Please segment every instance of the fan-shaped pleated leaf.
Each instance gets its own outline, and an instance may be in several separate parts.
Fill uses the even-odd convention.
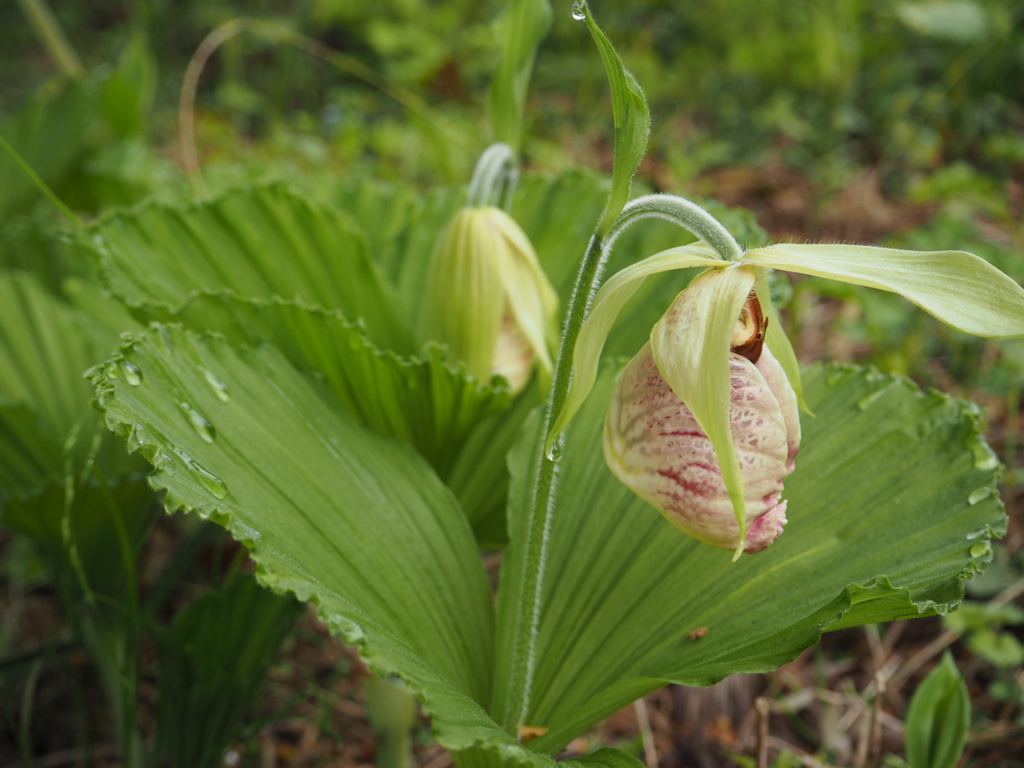
[[[568,430],[546,562],[544,600],[535,651],[536,671],[528,725],[552,728],[530,747],[553,751],[619,707],[666,681],[703,686],[734,672],[771,670],[794,657],[827,629],[947,611],[963,596],[961,581],[989,559],[989,538],[1004,531],[1005,517],[994,487],[999,465],[979,434],[975,407],[936,393],[923,394],[908,382],[861,369],[815,366],[805,375],[806,397],[817,418],[804,418],[804,437],[796,471],[786,482],[789,521],[784,535],[767,550],[732,563],[730,553],[708,547],[679,534],[662,516],[619,484],[605,467],[601,449],[601,430],[614,376],[607,368],[589,401]],[[521,557],[517,529],[524,515],[536,445],[527,440],[512,453],[511,543],[505,562],[499,605],[499,635],[496,701],[505,685],[508,634],[505,624],[516,601],[514,587]]]
[[[444,475],[472,430],[481,421],[505,409],[509,400],[507,389],[483,385],[467,375],[464,369],[446,364],[439,348],[428,348],[421,357],[405,358],[377,348],[367,339],[362,326],[348,322],[335,313],[279,300],[245,300],[229,295],[200,294],[173,315],[192,329],[216,329],[237,345],[273,341],[296,368],[318,372],[340,403],[363,425],[379,433],[404,439],[415,447]]]
[[[361,234],[336,211],[307,202],[280,185],[235,190],[211,201],[185,206],[152,204],[108,217],[94,227],[93,242],[101,254],[104,276],[112,291],[145,316],[147,305],[176,311],[193,296],[203,292],[230,291],[241,297],[294,299],[309,305],[340,311],[348,320],[364,322],[369,336],[378,346],[404,353],[412,351],[411,333],[394,289],[368,255]]]
[[[157,326],[123,349],[123,359],[110,365],[134,364],[141,375],[136,385],[106,374],[107,365],[97,371],[98,401],[110,426],[154,464],[153,487],[166,490],[167,509],[184,509],[218,521],[250,547],[264,583],[315,602],[334,633],[359,646],[363,658],[377,673],[399,673],[433,716],[438,738],[451,749],[468,749],[478,743],[501,742],[514,754],[528,754],[487,717],[481,704],[489,699],[493,646],[490,590],[471,531],[455,500],[422,459],[409,446],[361,428],[313,382],[303,376],[272,346],[235,350],[223,337],[199,337],[178,327]]]

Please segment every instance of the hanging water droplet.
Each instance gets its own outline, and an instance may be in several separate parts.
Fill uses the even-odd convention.
[[[974,465],[976,469],[984,471],[990,471],[996,469],[1000,463],[998,457],[981,435],[974,435],[969,441],[968,446],[974,455]]]
[[[990,542],[984,541],[973,545],[970,549],[970,554],[972,558],[979,558],[990,554],[992,549]]]
[[[140,368],[135,364],[129,361],[125,360],[122,365],[126,382],[133,386],[137,386],[141,384],[142,378],[142,373]]]
[[[197,433],[206,443],[213,443],[216,435],[216,431],[212,424],[203,416],[193,409],[188,403],[182,402],[180,406],[182,410]]]
[[[218,499],[224,499],[227,495],[227,487],[221,479],[207,470],[196,462],[190,460],[189,467],[195,476],[198,482],[208,491]]]
[[[550,461],[557,461],[561,457],[562,449],[562,442],[560,438],[554,440],[548,448],[546,454],[546,458]]]
[[[204,368],[203,370],[204,376],[218,398],[223,402],[227,402],[231,399],[227,384],[212,372]]]
[[[970,493],[968,497],[968,504],[972,506],[977,504],[997,494],[995,488],[989,487],[981,487]]]
[[[575,0],[572,7],[572,19],[579,21],[584,20],[586,16],[585,11],[585,3],[581,0]]]

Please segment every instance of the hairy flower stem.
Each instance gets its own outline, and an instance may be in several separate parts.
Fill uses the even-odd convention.
[[[674,223],[693,234],[713,248],[726,261],[738,261],[743,255],[743,249],[721,223],[698,205],[684,198],[672,195],[654,194],[637,198],[627,204],[618,218],[607,232],[608,248],[621,233],[639,220],[647,218],[660,218]]]
[[[561,460],[561,437],[556,441],[550,450],[545,449],[546,438],[554,418],[562,409],[568,396],[572,372],[573,353],[581,328],[600,278],[601,266],[607,254],[600,236],[595,235],[590,242],[581,264],[565,321],[561,345],[545,410],[544,424],[537,450],[537,466],[528,519],[525,524],[523,545],[525,549],[518,602],[514,609],[512,655],[507,699],[500,708],[504,727],[514,733],[517,726],[528,724],[529,713],[536,662],[536,647],[542,608],[545,572],[549,543],[558,466]]]

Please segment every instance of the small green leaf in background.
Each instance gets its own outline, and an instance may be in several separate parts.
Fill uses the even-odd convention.
[[[158,719],[161,737],[171,768],[212,768],[223,764],[223,755],[246,713],[257,705],[256,697],[268,668],[305,606],[289,595],[278,595],[259,586],[251,575],[236,571],[224,584],[205,593],[176,616],[172,628],[157,633],[160,655]]]
[[[157,78],[157,63],[144,34],[136,29],[130,35],[116,66],[102,86],[102,101],[104,117],[113,132],[120,138],[143,135],[156,94]]]
[[[375,761],[378,768],[411,768],[415,763],[412,746],[412,730],[417,720],[418,708],[416,700],[400,678],[393,676],[369,676],[364,683],[364,699],[366,715],[374,734],[376,748]]]
[[[955,612],[944,617],[943,624],[947,629],[964,635],[966,644],[969,650],[994,666],[1007,668],[1024,664],[1024,646],[1010,631],[1004,631],[1004,627],[1024,624],[1024,610],[1012,603],[1002,605],[970,601],[965,601]]]
[[[951,655],[947,652],[938,666],[927,675],[912,697],[906,720],[906,753],[911,768],[954,768],[958,763],[965,744],[970,716],[970,701],[966,685]]]
[[[117,539],[111,533],[111,514],[117,514],[131,542],[137,545],[149,528],[152,495],[145,484],[141,462],[125,454],[123,447],[102,428],[101,420],[91,406],[92,392],[83,372],[109,354],[117,336],[47,291],[34,274],[0,271],[0,523],[28,536],[45,556],[56,582],[71,577],[70,545],[91,589],[105,593],[120,588],[120,569],[109,567],[121,557]],[[120,502],[111,509],[111,497]]]
[[[602,58],[611,89],[614,124],[614,155],[611,192],[598,229],[602,235],[610,229],[628,200],[632,178],[645,154],[650,130],[650,116],[648,106],[642,90],[633,75],[625,69],[616,51],[594,20],[587,3],[582,0],[576,0],[573,6],[573,18],[585,21]]]
[[[956,44],[967,44],[979,42],[990,36],[993,27],[989,14],[982,5],[971,0],[920,0],[916,2],[904,2],[897,5],[895,10],[897,18],[910,29],[922,36]]]
[[[0,134],[48,186],[56,189],[69,180],[80,168],[94,141],[101,118],[95,83],[90,80],[62,84],[52,84],[39,90],[21,110],[0,122]],[[38,189],[6,152],[0,152],[0,226],[12,215],[30,209],[41,197]]]
[[[491,86],[488,110],[494,141],[507,143],[516,152],[520,144],[522,116],[537,47],[551,27],[551,8],[548,0],[512,0],[495,25],[501,48],[501,58]]]

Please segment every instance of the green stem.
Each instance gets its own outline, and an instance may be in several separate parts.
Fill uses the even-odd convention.
[[[545,420],[537,455],[538,464],[523,545],[525,550],[519,597],[512,624],[513,638],[507,699],[500,708],[506,729],[513,731],[518,724],[527,724],[536,663],[536,649],[543,599],[544,579],[554,507],[557,471],[561,458],[561,438],[556,439],[551,450],[546,450],[544,437],[549,433],[554,416],[561,412],[569,393],[574,349],[594,292],[600,279],[601,265],[608,251],[602,247],[602,241],[596,234],[590,241],[579,271],[564,326],[562,342],[545,411]]]
[[[471,207],[480,207],[488,205],[497,205],[508,211],[510,206],[518,178],[518,169],[515,163],[515,156],[511,147],[507,144],[499,142],[491,145],[481,156],[475,169],[469,188],[467,205]]]
[[[59,67],[71,79],[78,80],[84,77],[85,69],[80,59],[51,11],[43,0],[18,0],[23,12],[28,22]]]
[[[62,201],[21,156],[4,138],[0,135],[0,148],[6,152],[39,190],[68,218],[70,222],[78,226],[82,226],[82,222],[70,208]]]
[[[607,244],[605,248],[610,249],[615,240],[623,231],[636,222],[645,218],[660,218],[679,225],[709,245],[724,259],[730,261],[738,261],[742,256],[744,251],[722,224],[701,207],[690,201],[678,196],[654,194],[637,198],[627,204],[606,235]]]

